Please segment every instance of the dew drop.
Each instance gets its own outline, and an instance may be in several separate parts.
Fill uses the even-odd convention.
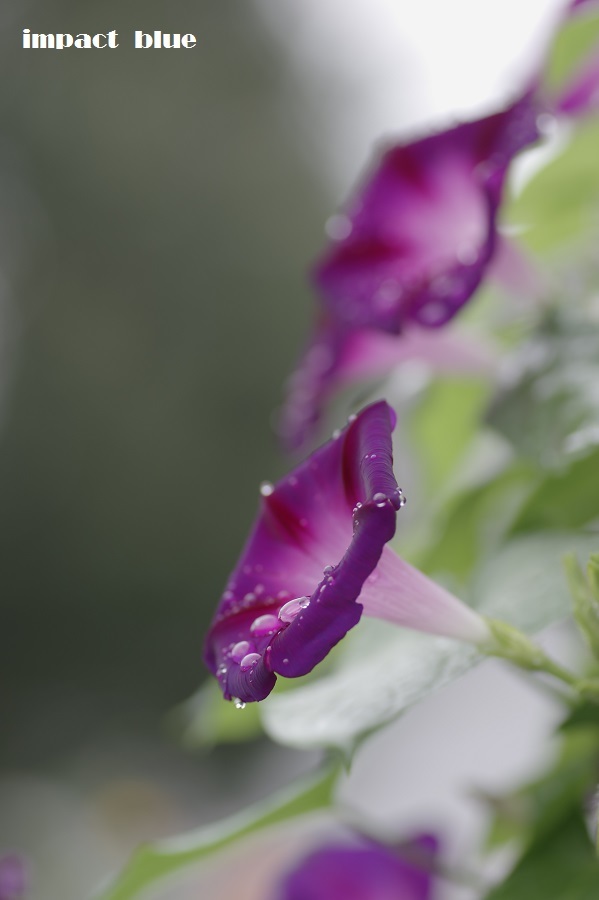
[[[310,597],[299,597],[289,601],[279,610],[278,617],[282,622],[289,624],[309,605]]]
[[[456,255],[458,262],[464,265],[471,265],[477,260],[478,252],[476,246],[468,243],[464,243],[457,248]]]
[[[286,665],[289,664],[289,660],[288,658],[284,658],[282,662]]]
[[[444,322],[448,314],[448,307],[445,303],[438,301],[432,301],[423,306],[417,313],[419,321],[423,322],[424,324],[433,325]]]
[[[239,698],[233,696],[232,700],[233,704],[234,704],[235,708],[240,710],[245,709],[246,705],[246,703]]]
[[[348,418],[348,423],[353,423],[357,418],[357,414],[351,414]]]
[[[246,641],[241,641],[234,645],[231,651],[231,657],[234,662],[240,663],[243,658],[249,653],[253,651],[253,646],[250,642]]]
[[[279,630],[280,626],[280,622],[277,616],[270,614],[265,614],[255,619],[250,627],[250,632],[257,636],[263,636],[271,634]]]
[[[342,214],[335,214],[326,221],[325,228],[326,234],[333,240],[342,240],[346,238],[351,234],[352,228],[351,220],[346,216]]]
[[[537,128],[542,135],[550,135],[554,130],[556,123],[555,117],[549,113],[545,113],[538,114],[536,121]]]
[[[378,492],[373,495],[373,500],[378,508],[384,508],[388,500],[387,496],[381,492]]]
[[[341,429],[335,429],[333,432],[332,436],[334,440],[338,440],[342,433]]]
[[[331,575],[335,571],[335,567],[330,565],[327,565],[324,569],[323,571],[324,575]]]
[[[243,598],[245,603],[249,604],[253,603],[256,599],[256,594],[251,592],[248,592]]]
[[[246,672],[255,666],[257,662],[259,662],[261,658],[260,654],[254,652],[248,654],[244,656],[240,662],[240,668],[242,672]]]
[[[274,487],[272,483],[267,481],[263,481],[260,486],[260,494],[265,497],[271,496],[274,491]]]

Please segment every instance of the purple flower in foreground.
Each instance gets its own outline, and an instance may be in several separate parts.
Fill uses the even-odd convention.
[[[397,145],[387,151],[351,201],[344,215],[334,217],[330,228],[332,243],[316,266],[313,281],[333,319],[346,322],[353,327],[369,326],[397,333],[410,321],[432,328],[443,325],[457,313],[478,286],[495,249],[497,214],[509,165],[516,154],[539,138],[537,120],[539,109],[534,93],[530,92],[502,112],[414,141]]]
[[[309,673],[359,620],[363,613],[416,629],[483,644],[490,637],[486,623],[472,610],[402,560],[386,546],[395,533],[397,512],[404,502],[393,473],[391,435],[396,416],[384,401],[368,406],[341,431],[277,484],[263,486],[260,513],[241,557],[221,599],[206,640],[205,663],[216,676],[226,698],[244,702],[266,698],[274,686],[277,674],[294,677]]]
[[[26,873],[25,866],[21,857],[16,854],[9,854],[0,857],[0,900],[20,900],[24,897],[26,888]]]
[[[430,836],[422,836],[397,853],[375,842],[364,840],[357,844],[333,844],[313,852],[288,874],[275,894],[275,900],[432,900],[433,882],[430,870],[437,848],[437,840]]]

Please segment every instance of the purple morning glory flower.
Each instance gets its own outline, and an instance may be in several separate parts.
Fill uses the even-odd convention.
[[[493,255],[496,243],[496,221],[508,167],[516,154],[539,138],[537,123],[539,107],[533,90],[503,111],[415,141],[393,146],[385,153],[350,202],[344,214],[333,218],[329,227],[332,242],[314,269],[314,282],[326,309],[335,321],[343,321],[353,327],[372,327],[398,334],[409,321],[431,328],[446,324],[475,292]]]
[[[24,862],[21,857],[16,854],[7,854],[0,857],[0,900],[21,900],[25,896],[26,884],[26,874]]]
[[[352,329],[329,322],[320,325],[316,330],[296,370],[287,382],[287,395],[278,421],[278,432],[285,447],[292,451],[298,450],[308,441],[321,417],[322,411],[330,397],[345,387],[366,380],[381,378],[404,363],[416,361],[422,363],[431,371],[437,373],[457,373],[487,376],[493,371],[496,355],[493,347],[481,338],[474,339],[457,333],[452,328],[435,330],[409,325],[399,338],[386,332],[367,328]]]
[[[433,882],[431,868],[437,848],[437,840],[431,836],[422,836],[397,853],[382,845],[365,839],[354,845],[346,844],[333,844],[314,851],[286,876],[279,889],[274,896],[275,900],[433,900]]]
[[[483,644],[490,635],[484,620],[385,546],[395,534],[397,512],[404,502],[393,473],[391,435],[396,419],[392,410],[383,400],[365,408],[328,442],[275,486],[264,484],[258,519],[217,608],[206,642],[205,659],[209,669],[215,674],[226,698],[244,702],[264,699],[272,690],[278,674],[295,677],[309,673],[359,620],[363,612],[408,627]]]

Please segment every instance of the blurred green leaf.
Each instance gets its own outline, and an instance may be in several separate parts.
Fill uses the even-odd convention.
[[[487,894],[487,900],[552,900],[595,900],[599,895],[599,862],[592,846],[581,813],[573,813],[558,829],[550,834],[545,841],[535,844],[523,857],[506,881]]]
[[[513,534],[543,529],[564,529],[578,527],[599,519],[599,448],[585,457],[573,461],[569,468],[562,472],[550,473],[540,481],[539,485],[525,502],[513,523],[512,530]]]
[[[487,483],[458,494],[438,519],[435,537],[431,540],[428,548],[418,556],[418,565],[427,572],[449,575],[461,585],[466,582],[477,562],[499,542],[510,526],[534,483],[534,471],[525,463],[516,463]]]
[[[590,647],[595,659],[599,659],[599,595],[595,596],[590,583],[585,577],[577,557],[573,554],[568,554],[564,559],[564,566],[572,598],[574,616],[580,630]],[[599,546],[599,534],[596,540]]]
[[[222,822],[195,830],[173,838],[141,846],[133,855],[121,873],[108,888],[97,895],[97,900],[132,900],[157,881],[201,860],[228,845],[261,829],[276,825],[290,819],[315,810],[327,808],[331,802],[332,794],[339,770],[338,766],[329,766],[315,776],[304,780],[282,791],[265,801],[254,805]]]
[[[599,17],[592,10],[590,15],[583,10],[570,17],[561,25],[550,51],[548,63],[544,75],[545,83],[549,91],[553,93],[564,85],[599,41]]]
[[[219,744],[238,743],[258,738],[263,732],[261,722],[256,704],[249,704],[242,710],[237,709],[233,703],[224,702],[222,693],[216,681],[210,679],[189,699],[175,708],[168,718],[169,725],[179,735],[184,746],[188,748],[210,748]]]
[[[435,380],[427,389],[423,397],[409,418],[408,428],[414,444],[418,449],[418,458],[422,481],[429,496],[435,495],[443,486],[477,432],[481,416],[489,397],[489,386],[486,382],[470,378],[446,378]]]
[[[336,667],[331,674],[308,685],[300,685],[279,696],[273,695],[259,705],[265,729],[275,741],[300,748],[334,747],[349,755],[366,735],[390,721],[410,706],[459,675],[480,659],[472,647],[450,640],[401,629],[379,621],[365,619],[341,643]],[[523,630],[533,633],[568,615],[570,606],[569,594],[561,568],[561,556],[572,550],[586,556],[596,547],[596,537],[574,533],[527,535],[510,542],[478,569],[471,592],[477,608],[492,618],[502,619]]]
[[[533,251],[547,252],[557,248],[561,251],[571,243],[580,239],[599,218],[599,163],[597,149],[599,142],[599,123],[595,117],[577,124],[564,151],[554,158],[531,179],[520,194],[507,207],[507,220],[510,225],[523,230],[519,238]],[[567,126],[562,124],[562,132]]]
[[[517,838],[525,848],[541,843],[553,832],[561,829],[563,822],[582,811],[587,794],[594,789],[598,773],[599,747],[599,721],[595,715],[594,719],[589,716],[584,720],[580,717],[575,725],[570,718],[568,727],[562,727],[560,748],[558,758],[545,775],[507,796],[492,799],[495,816],[487,843],[491,849]],[[584,708],[590,710],[590,704],[585,704]],[[594,703],[595,710],[599,709]]]
[[[568,306],[549,308],[535,334],[505,361],[505,373],[509,381],[492,403],[487,419],[490,425],[508,439],[518,453],[534,462],[538,468],[566,469],[576,457],[590,452],[599,442],[599,327],[589,308],[588,296],[594,289],[590,283],[575,291],[571,286]]]

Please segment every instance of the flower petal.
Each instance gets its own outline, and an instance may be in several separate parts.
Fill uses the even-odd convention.
[[[433,885],[430,869],[437,846],[437,840],[430,836],[422,836],[397,853],[380,844],[363,839],[355,845],[337,843],[326,846],[311,853],[285,878],[276,896],[278,900],[381,900],[430,900]]]
[[[19,855],[11,853],[0,857],[0,900],[21,900],[24,896],[27,885],[27,881],[25,864],[23,860]]]
[[[323,408],[332,395],[346,386],[365,379],[373,380],[385,377],[404,363],[419,362],[433,373],[458,373],[487,376],[493,372],[496,360],[495,349],[480,337],[474,338],[451,329],[433,330],[411,325],[398,336],[370,328],[352,329],[322,323],[318,328],[295,373],[289,381],[287,395],[278,424],[279,436],[288,450],[297,450],[309,440],[321,417]],[[326,360],[326,366],[319,363]]]
[[[585,61],[558,98],[555,105],[558,113],[572,117],[582,116],[595,112],[599,109],[599,53],[597,49],[592,56]]]
[[[348,207],[339,235],[315,267],[314,280],[331,315],[354,326],[371,326],[398,334],[408,320],[433,328],[449,321],[476,290],[494,250],[496,216],[508,167],[514,155],[538,138],[536,99],[532,91],[504,111],[389,150]]]
[[[205,657],[208,666],[218,678],[226,698],[236,697],[243,701],[263,699],[273,688],[277,673],[294,676],[309,672],[360,619],[362,607],[357,601],[364,582],[376,567],[385,544],[394,536],[396,513],[403,502],[392,469],[391,431],[395,423],[394,413],[386,403],[380,402],[365,408],[341,433],[318,450],[294,472],[276,485],[264,487],[260,515],[238,564],[220,602],[207,639]]]

